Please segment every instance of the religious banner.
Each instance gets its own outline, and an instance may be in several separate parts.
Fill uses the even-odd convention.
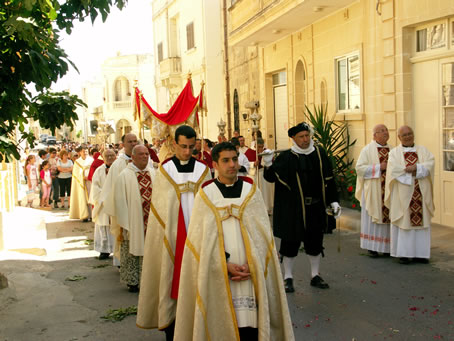
[[[139,119],[140,124],[144,124],[150,128],[152,137],[161,139],[166,138],[169,136],[174,136],[175,131],[179,126],[184,124],[192,127],[197,130],[199,129],[198,112],[200,104],[200,100],[203,96],[202,89],[198,97],[194,97],[192,90],[192,83],[189,78],[186,85],[168,112],[160,114],[153,110],[144,97],[138,88],[135,88],[135,105],[134,118],[135,120]]]

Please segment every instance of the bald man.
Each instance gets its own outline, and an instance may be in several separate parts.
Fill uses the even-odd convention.
[[[422,146],[415,145],[414,141],[415,137],[412,129],[408,126],[401,126],[398,131],[398,137],[401,143],[389,153],[386,181],[385,196],[385,204],[390,210],[391,232],[391,256],[399,258],[401,264],[409,264],[412,260],[428,264],[430,257],[430,225],[434,210],[433,196],[434,157],[430,151]]]
[[[384,204],[386,174],[389,151],[391,147],[388,145],[389,133],[387,127],[382,124],[378,124],[373,129],[373,140],[362,149],[356,165],[357,179],[355,196],[361,203],[361,222],[360,247],[368,251],[369,256],[375,258],[381,253],[389,256],[390,250],[390,229],[389,210]]]
[[[120,230],[115,218],[113,210],[114,205],[111,193],[114,187],[115,182],[119,175],[127,166],[132,160],[132,150],[138,143],[136,135],[131,133],[128,133],[122,137],[122,143],[124,147],[124,153],[119,154],[119,156],[111,166],[102,190],[100,197],[100,203],[104,203],[106,207],[105,212],[112,217],[111,222],[111,231],[114,236],[120,234]],[[113,265],[120,266],[120,244],[115,241]]]
[[[116,222],[119,226],[119,233],[116,234],[117,243],[120,243],[121,257],[120,280],[127,284],[129,292],[138,292],[142,266],[142,260],[144,253],[145,232],[148,224],[148,218],[151,213],[151,206],[152,184],[155,172],[153,168],[148,167],[149,161],[149,152],[147,147],[143,145],[136,145],[132,150],[132,161],[119,175],[115,183],[112,193],[114,206],[110,210],[116,218]]]

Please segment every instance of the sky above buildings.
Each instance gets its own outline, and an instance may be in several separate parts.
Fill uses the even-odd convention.
[[[73,93],[77,93],[84,82],[95,80],[100,77],[101,65],[107,58],[113,57],[120,53],[121,55],[134,54],[153,53],[153,30],[151,1],[138,0],[130,0],[126,7],[121,11],[114,7],[104,24],[99,16],[93,25],[89,19],[84,22],[74,22],[74,28],[70,36],[61,31],[60,45],[66,52],[72,62],[78,67],[78,74],[72,66],[65,77],[59,80],[53,88],[54,91],[69,90]]]

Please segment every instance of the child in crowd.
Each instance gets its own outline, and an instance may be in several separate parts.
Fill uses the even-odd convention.
[[[43,161],[40,167],[40,175],[42,186],[42,195],[40,207],[51,207],[49,204],[49,200],[52,184],[52,180],[51,175],[50,166],[49,162],[46,160],[44,161]]]
[[[27,194],[27,198],[28,202],[27,205],[28,207],[32,207],[33,200],[35,196],[35,193],[38,187],[38,175],[35,163],[36,159],[34,155],[29,155],[26,160],[25,163],[24,167],[26,175],[28,188]]]

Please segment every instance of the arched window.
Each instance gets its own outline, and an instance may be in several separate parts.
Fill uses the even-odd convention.
[[[295,96],[296,122],[304,121],[304,117],[306,101],[306,76],[305,67],[302,61],[300,59],[297,63],[295,71]]]
[[[116,79],[114,85],[114,97],[115,101],[125,101],[129,100],[129,96],[131,96],[129,88],[129,81],[123,76]]]
[[[233,100],[234,114],[234,130],[240,131],[240,124],[239,105],[239,101],[237,89],[235,89],[234,92]]]
[[[327,102],[327,88],[326,81],[327,80],[323,79],[320,84],[320,101],[323,106],[326,106]]]

